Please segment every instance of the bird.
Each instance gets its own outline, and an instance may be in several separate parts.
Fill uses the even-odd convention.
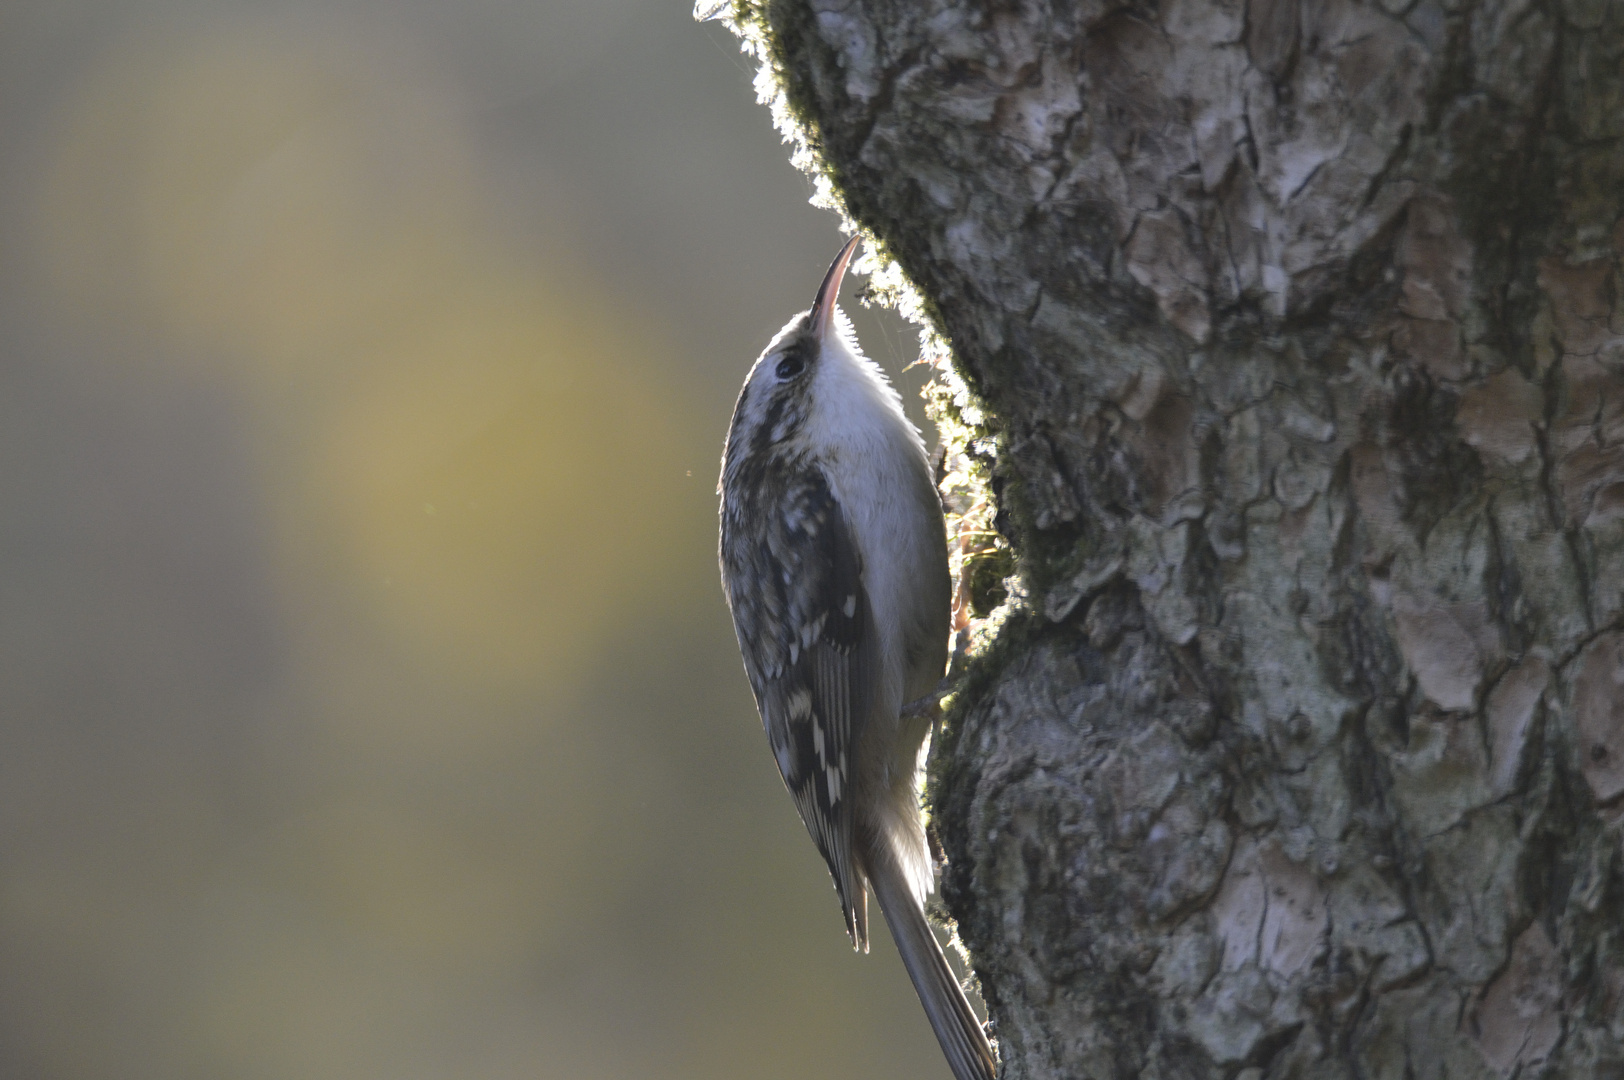
[[[952,616],[945,521],[923,438],[904,413],[899,395],[880,368],[863,354],[849,321],[836,302],[860,235],[845,243],[824,277],[810,308],[789,320],[755,361],[739,394],[725,443],[720,484],[720,572],[746,671],[777,766],[803,822],[828,866],[854,949],[869,951],[867,892],[872,891],[956,1080],[994,1080],[994,1053],[927,920],[924,907],[935,873],[917,794],[923,747],[937,711],[930,707],[945,673]]]

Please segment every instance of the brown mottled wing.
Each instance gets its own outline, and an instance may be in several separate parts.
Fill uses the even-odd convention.
[[[874,692],[876,645],[856,543],[822,472],[814,466],[782,461],[769,464],[725,493],[722,515],[721,561],[724,581],[744,662],[775,758],[805,825],[830,868],[854,945],[867,949],[865,882],[853,859],[852,768],[855,741]]]

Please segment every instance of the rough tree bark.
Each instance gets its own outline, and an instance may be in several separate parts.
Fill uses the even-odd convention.
[[[1601,0],[1079,0],[773,0],[734,8],[847,212],[903,267],[980,404],[1000,527],[1018,559],[1018,599],[962,692],[933,760],[933,818],[950,860],[944,889],[997,1026],[1006,1077],[1624,1077],[1624,301],[1617,286],[1624,231],[1624,5]]]

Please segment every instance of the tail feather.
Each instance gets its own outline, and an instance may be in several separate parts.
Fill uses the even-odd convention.
[[[880,857],[871,868],[870,881],[883,914],[932,1027],[957,1080],[994,1080],[996,1068],[989,1042],[936,939],[922,909],[893,858]]]
[[[848,888],[842,888],[837,884],[849,935],[855,951],[865,954],[869,952],[869,937],[867,904],[868,896],[863,879],[853,874],[855,885]]]

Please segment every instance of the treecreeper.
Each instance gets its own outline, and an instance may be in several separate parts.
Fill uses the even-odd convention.
[[[996,1071],[991,1047],[927,921],[923,903],[933,884],[933,867],[917,796],[921,752],[935,712],[931,705],[946,668],[951,619],[951,596],[944,517],[921,435],[904,415],[899,396],[878,367],[861,353],[849,322],[835,302],[858,239],[854,237],[835,258],[810,309],[793,317],[754,362],[737,402],[723,453],[720,520],[722,578],[746,669],[773,753],[799,814],[828,865],[854,947],[868,948],[867,892],[871,887],[956,1080],[992,1080]]]

